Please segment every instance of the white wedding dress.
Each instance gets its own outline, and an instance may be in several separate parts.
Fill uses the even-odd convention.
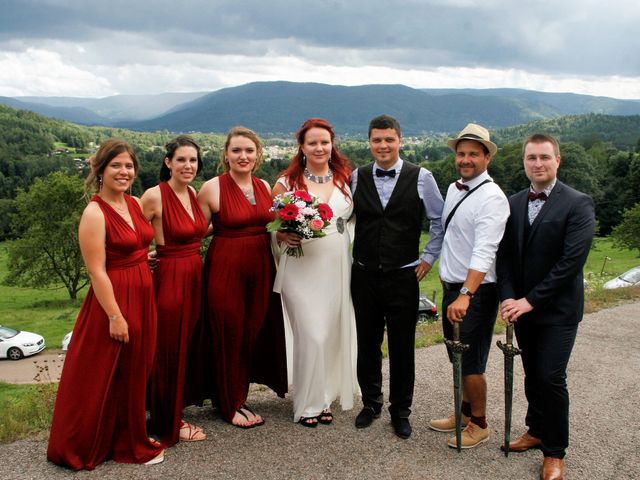
[[[325,237],[303,240],[302,244],[304,256],[297,258],[288,256],[281,247],[274,290],[281,293],[286,320],[288,320],[287,350],[293,387],[294,422],[303,417],[316,417],[339,397],[342,410],[353,408],[354,395],[359,393],[356,372],[356,334],[354,313],[350,291],[351,261],[349,249],[351,240],[346,221],[351,215],[353,208],[351,196],[347,197],[335,186],[328,202],[334,214]],[[286,186],[283,179],[278,179],[280,183]]]

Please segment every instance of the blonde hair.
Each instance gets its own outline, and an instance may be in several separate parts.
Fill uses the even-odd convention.
[[[253,169],[254,173],[260,166],[263,160],[263,149],[262,144],[257,134],[251,129],[241,126],[235,126],[228,133],[221,156],[218,167],[218,170],[227,173],[231,170],[229,164],[226,160],[226,153],[232,138],[237,136],[241,136],[249,139],[256,145],[256,161]]]

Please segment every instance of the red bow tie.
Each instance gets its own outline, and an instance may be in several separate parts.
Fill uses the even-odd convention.
[[[546,201],[548,197],[546,193],[544,192],[537,193],[530,191],[528,193],[528,197],[529,201],[540,200]]]
[[[458,190],[462,190],[469,191],[469,186],[460,182],[456,181],[455,184],[455,185]]]

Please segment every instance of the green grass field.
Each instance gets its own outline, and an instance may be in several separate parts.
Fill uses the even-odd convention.
[[[636,266],[640,265],[640,256],[635,251],[627,250],[621,250],[613,247],[612,241],[608,238],[595,238],[591,251],[584,269],[585,274],[585,278],[590,285],[598,286],[607,281]]]
[[[5,325],[16,329],[34,332],[44,336],[48,348],[60,348],[62,339],[67,332],[71,331],[81,304],[81,300],[73,301],[69,299],[67,291],[63,288],[38,290],[34,289],[7,286],[2,283],[7,273],[7,252],[5,244],[0,243],[0,325]]]
[[[64,289],[37,290],[0,285],[0,324],[39,333],[45,337],[49,349],[59,348],[63,336],[72,329],[82,300],[70,301]],[[41,383],[34,385],[12,385],[0,382],[0,444],[30,437],[49,429],[57,385],[55,379],[45,378]],[[640,258],[634,252],[615,249],[608,238],[600,238],[595,241],[585,268],[585,276],[589,282],[586,298],[586,312],[592,312],[626,301],[638,301],[640,297],[640,287],[604,291],[601,287],[603,282],[612,278],[640,263]],[[439,321],[418,326],[416,336],[416,347],[420,348],[444,341]],[[441,288],[438,277],[436,261],[434,268],[420,284],[421,291],[436,300],[440,310]],[[7,257],[6,246],[0,242],[0,284],[7,273]],[[497,334],[503,330],[502,322],[497,321],[495,330]],[[425,234],[422,239],[423,246],[427,239]]]
[[[64,288],[38,290],[29,288],[11,287],[1,284],[7,272],[7,255],[6,246],[0,242],[0,324],[9,326],[13,328],[35,332],[44,335],[48,349],[56,349],[60,347],[63,336],[72,329],[83,298],[71,302]],[[597,238],[591,250],[585,269],[585,277],[588,283],[587,296],[587,311],[593,311],[602,308],[602,303],[614,298],[629,296],[632,292],[602,292],[601,285],[606,281],[640,264],[640,257],[633,251],[616,249],[609,238]],[[434,268],[420,283],[420,290],[430,298],[434,297],[440,311],[442,293],[438,275],[438,261]],[[424,334],[429,340],[422,339],[420,330],[417,344],[425,343],[429,344],[438,341],[439,332]],[[426,243],[428,236],[424,234],[421,240],[421,247]],[[592,298],[597,304],[593,306],[588,305]],[[425,327],[428,332],[432,329]],[[84,296],[86,289],[80,296]]]
[[[48,383],[33,385],[14,385],[0,382],[0,423],[0,443],[5,443],[28,437],[49,429],[58,384]]]

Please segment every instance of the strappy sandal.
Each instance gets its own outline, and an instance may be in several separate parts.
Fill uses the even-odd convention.
[[[206,439],[206,435],[201,428],[190,424],[184,421],[181,421],[180,430],[179,440],[182,442],[191,442],[202,441]],[[187,434],[185,436],[181,433],[186,430]]]
[[[240,408],[245,410],[252,414],[256,419],[259,415],[254,412],[250,407],[245,404],[242,404]],[[262,416],[260,421],[253,424],[254,427],[260,426],[264,424],[265,422]]]
[[[244,403],[236,412],[246,419],[249,423],[250,420],[243,410],[245,410],[252,414],[256,418],[257,416],[255,412]],[[265,423],[263,418],[260,421],[246,425],[235,424],[231,422],[233,426],[244,429],[248,429],[263,425]]]
[[[316,417],[301,417],[298,421],[298,423],[306,427],[311,428],[316,428],[318,424],[318,418]]]
[[[333,416],[332,412],[328,409],[324,409],[321,413],[317,418],[318,422],[325,425],[331,424],[333,420]]]

